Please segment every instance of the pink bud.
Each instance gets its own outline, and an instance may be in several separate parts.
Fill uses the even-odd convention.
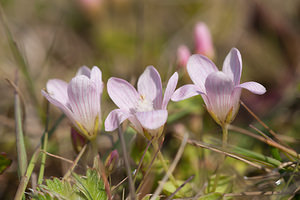
[[[82,10],[86,12],[88,14],[92,16],[94,16],[100,11],[102,0],[79,0],[79,4]]]
[[[106,159],[105,162],[105,168],[109,174],[111,173],[116,166],[116,162],[117,163],[119,158],[119,154],[118,154],[117,150],[113,150],[115,151],[112,151]]]
[[[72,127],[71,128],[71,138],[74,150],[75,150],[78,154],[86,143],[87,141],[87,139],[78,133],[76,129]]]
[[[186,67],[186,65],[188,60],[191,55],[190,51],[186,45],[180,45],[177,50],[177,60],[179,67]]]
[[[197,23],[194,30],[195,46],[195,53],[204,55],[212,59],[214,56],[214,52],[211,35],[210,31],[205,23],[201,22],[200,22],[198,23]]]

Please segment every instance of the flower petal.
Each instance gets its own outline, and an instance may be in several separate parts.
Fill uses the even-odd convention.
[[[112,77],[114,78],[110,78],[107,83],[107,90],[110,97],[115,104],[120,108],[128,111],[135,108],[139,95],[134,87],[126,81],[122,79],[116,78]]]
[[[167,110],[153,110],[155,111],[142,112],[134,113],[144,129],[154,130],[159,128],[165,124],[167,120],[168,114]]]
[[[137,85],[137,89],[140,95],[142,95],[152,102],[155,109],[160,109],[162,104],[162,87],[161,78],[157,70],[152,66],[148,66],[143,73],[139,78]]]
[[[103,90],[102,74],[101,70],[96,66],[94,66],[91,71],[90,79],[96,83],[97,89],[101,94]]]
[[[119,125],[129,117],[132,115],[128,112],[129,111],[118,109],[114,109],[116,110],[111,111],[107,117],[105,121],[105,131],[113,131],[118,128]]]
[[[68,107],[68,106],[61,102],[57,99],[52,97],[50,94],[43,90],[41,92],[44,97],[51,103],[57,107],[67,116],[74,126],[78,128],[77,124],[75,122],[74,116],[72,112]]]
[[[259,94],[260,95],[265,93],[266,92],[266,88],[262,85],[256,82],[252,82],[253,81],[249,82],[246,82],[241,84],[235,87],[243,88],[246,89],[255,94]]]
[[[232,107],[233,103],[231,95],[233,91],[234,87],[231,78],[222,72],[214,72],[207,77],[205,84],[206,89],[207,93],[207,97],[209,101],[209,103],[207,106],[208,111],[212,112],[221,122],[224,122],[228,113]],[[207,105],[208,102],[205,101]]]
[[[214,72],[218,71],[218,70],[214,63],[206,57],[198,54],[195,54],[190,57],[187,64],[187,70],[190,77],[194,84],[198,86],[201,92],[206,93],[205,86],[205,81],[208,75]]]
[[[81,66],[83,67],[80,67],[76,74],[76,76],[83,75],[87,76],[89,79],[90,77],[91,70],[86,66]]]
[[[52,79],[48,81],[46,86],[48,94],[53,98],[62,103],[62,104],[66,106],[68,101],[67,89],[68,85],[66,82],[58,79]]]
[[[195,96],[201,94],[205,94],[201,92],[200,92],[198,87],[196,85],[192,84],[187,84],[177,89],[174,93],[171,98],[171,100],[176,102],[179,101]]]
[[[75,117],[76,121],[80,123],[89,133],[93,133],[95,126],[95,120],[98,115],[99,118],[100,104],[100,94],[97,90],[96,84],[87,77],[83,75],[79,75],[72,79],[68,86],[68,90],[69,102]]]
[[[164,95],[162,106],[161,108],[163,109],[167,109],[168,102],[169,102],[176,88],[176,87],[178,80],[178,74],[176,71],[171,77],[169,80],[167,85],[166,88]]]
[[[238,85],[240,82],[241,75],[242,69],[242,62],[241,55],[238,49],[234,48],[232,48],[228,55],[226,57],[223,64],[223,68],[222,71],[233,80],[234,85]]]

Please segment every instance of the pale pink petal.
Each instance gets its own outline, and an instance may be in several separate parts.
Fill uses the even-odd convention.
[[[162,87],[161,78],[157,70],[152,66],[148,66],[143,73],[139,78],[137,85],[137,89],[140,95],[142,95],[147,99],[152,102],[155,109],[161,108],[162,102]]]
[[[96,66],[94,66],[91,71],[90,79],[96,83],[97,89],[101,94],[103,90],[102,74],[101,70]]]
[[[259,94],[260,95],[265,93],[266,92],[266,88],[262,85],[256,82],[247,82],[243,83],[235,87],[243,88],[246,89],[255,94]]]
[[[83,75],[87,76],[89,79],[90,77],[91,70],[86,66],[82,66],[82,68],[81,66],[77,72],[76,76]]]
[[[75,124],[75,120],[72,112],[68,106],[59,101],[55,98],[54,98],[49,94],[45,91],[43,89],[41,92],[44,97],[52,104],[59,108],[69,119],[73,124],[76,127],[78,127],[76,123]]]
[[[209,101],[209,105],[207,105],[207,109],[215,115],[221,122],[225,120],[227,115],[231,108],[232,108],[233,104],[231,97],[234,87],[231,78],[222,72],[214,72],[207,77],[205,84],[206,89],[207,93],[206,92]]]
[[[129,117],[132,115],[128,112],[129,111],[118,109],[114,109],[116,110],[111,111],[107,117],[105,121],[105,131],[113,131],[118,128],[119,125]]]
[[[168,114],[167,110],[156,110],[152,111],[144,112],[139,112],[135,114],[137,118],[141,124],[143,128],[151,130],[154,130],[159,128],[165,124],[167,120]]]
[[[214,63],[206,57],[204,56],[195,54],[190,57],[187,64],[187,70],[190,77],[194,84],[198,86],[201,92],[206,93],[205,86],[205,81],[208,75],[214,72],[218,71],[218,70]]]
[[[195,44],[196,47],[195,48],[197,54],[201,54],[209,57],[213,57],[214,56],[214,52],[211,35],[210,31],[205,23],[201,22],[200,22],[196,24],[194,32]]]
[[[234,118],[238,111],[240,103],[240,101],[239,103],[240,99],[242,88],[235,87],[233,91],[231,99],[232,103],[233,109],[232,113],[233,117]]]
[[[178,74],[176,71],[171,77],[169,80],[167,85],[166,88],[164,95],[163,101],[161,109],[167,109],[168,102],[169,102],[176,88],[176,87],[178,80]]]
[[[60,102],[64,105],[66,106],[68,101],[67,89],[68,85],[67,83],[61,80],[57,79],[52,79],[48,81],[46,86],[48,94],[53,98]]]
[[[138,119],[137,119],[135,115],[133,115],[128,118],[128,119],[131,123],[131,124],[135,130],[139,133],[143,135],[144,133],[143,128],[141,124]]]
[[[107,83],[107,90],[110,97],[115,104],[120,108],[128,111],[136,108],[137,101],[140,97],[135,88],[125,80],[117,78],[110,78]]]
[[[195,96],[203,93],[200,92],[198,87],[196,85],[192,84],[187,84],[177,89],[173,94],[171,98],[171,100],[176,102],[179,101]]]
[[[233,80],[234,85],[238,85],[240,82],[241,75],[242,69],[242,62],[241,55],[238,49],[234,48],[232,48],[228,55],[226,57],[223,64],[223,68],[222,71]]]
[[[96,84],[87,77],[83,75],[79,75],[72,79],[68,86],[68,90],[69,102],[71,107],[74,114],[75,119],[89,132],[93,132],[94,131],[95,121],[96,117],[99,115],[100,107],[100,94],[97,90]]]
[[[182,45],[178,47],[177,52],[177,61],[179,66],[182,67],[186,67],[187,62],[189,58],[191,55],[190,51],[186,45]]]

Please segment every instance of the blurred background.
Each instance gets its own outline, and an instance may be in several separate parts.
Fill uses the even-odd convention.
[[[177,48],[184,43],[193,53],[195,48],[194,35],[194,27],[199,22],[204,22],[210,30],[214,49],[213,61],[221,69],[224,58],[233,46],[239,49],[243,60],[242,82],[249,81],[256,81],[267,87],[267,93],[261,97],[243,91],[242,100],[275,131],[299,153],[300,127],[300,42],[300,1],[296,0],[235,1],[201,0],[76,0],[70,1],[54,0],[50,1],[42,0],[23,1],[19,0],[1,0],[0,51],[0,152],[6,152],[8,158],[13,160],[12,164],[0,177],[0,199],[12,199],[19,183],[17,173],[14,118],[14,91],[6,79],[14,81],[18,70],[19,86],[25,105],[24,125],[27,149],[29,158],[39,142],[44,129],[44,124],[39,109],[43,110],[45,102],[40,92],[46,85],[47,79],[58,78],[68,82],[75,74],[78,68],[83,65],[91,67],[95,65],[102,70],[104,84],[111,76],[123,78],[134,84],[147,65],[154,65],[160,73],[164,84],[177,69],[181,78],[177,87],[187,83],[191,83],[184,68],[178,66]],[[203,108],[201,98],[196,98],[191,101],[200,103],[197,109],[192,110],[179,122],[175,120],[168,127],[166,132],[170,133],[184,125],[185,128],[195,133],[195,138],[205,135],[221,140],[221,132]],[[60,125],[50,140],[48,151],[70,159],[76,155],[71,147],[70,136],[70,128],[66,119]],[[69,165],[53,158],[47,158],[45,177],[62,176]],[[229,143],[264,152],[264,144],[233,133]],[[234,124],[246,128],[254,120],[242,106]],[[102,100],[103,119],[115,107],[107,95],[105,87]],[[111,147],[111,135],[104,133],[99,142],[100,152],[106,153]],[[167,134],[165,152],[172,155],[179,144]],[[62,114],[57,108],[50,107],[50,125]],[[171,114],[183,109],[171,102],[169,107]],[[187,177],[182,171],[178,176]],[[12,47],[17,44],[18,52]],[[243,170],[240,175],[250,172]],[[28,74],[23,71],[26,67]]]

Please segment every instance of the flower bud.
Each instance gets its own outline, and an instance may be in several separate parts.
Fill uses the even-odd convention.
[[[209,58],[212,59],[214,56],[214,52],[212,40],[210,31],[206,24],[202,22],[198,22],[200,23],[197,23],[194,30],[195,48],[195,53],[204,55]]]
[[[115,151],[112,151],[106,159],[105,162],[105,168],[108,174],[111,174],[112,172],[116,167],[117,163],[119,159],[119,155],[117,151],[118,150],[113,150]]]
[[[79,153],[85,144],[86,144],[87,140],[87,139],[80,134],[79,134],[75,128],[71,127],[71,139],[73,146],[73,147],[77,154],[78,153]]]

